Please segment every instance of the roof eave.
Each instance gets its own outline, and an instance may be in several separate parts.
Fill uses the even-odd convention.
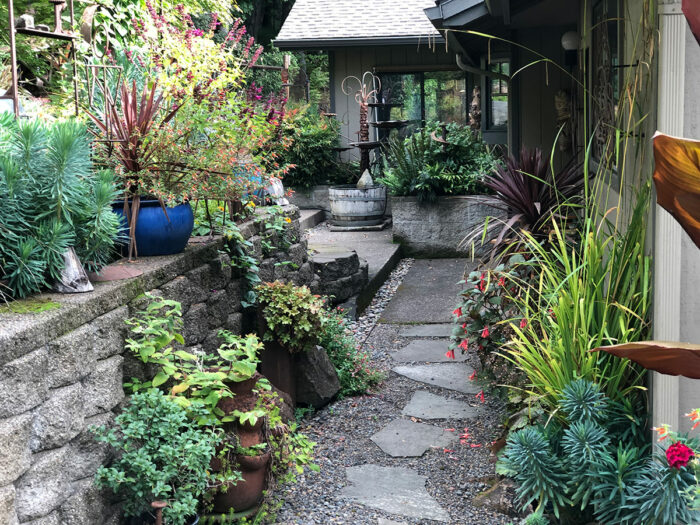
[[[272,42],[278,49],[295,50],[322,49],[328,49],[344,47],[373,46],[402,45],[422,45],[443,44],[445,41],[442,35],[433,33],[429,35],[423,35],[388,37],[369,37],[347,38],[309,39],[277,39]]]

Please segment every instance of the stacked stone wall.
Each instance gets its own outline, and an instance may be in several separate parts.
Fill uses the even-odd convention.
[[[174,256],[144,258],[130,265],[144,272],[134,279],[95,284],[95,292],[75,295],[46,294],[43,298],[60,303],[60,308],[36,314],[0,313],[0,524],[62,525],[117,524],[120,518],[120,507],[111,494],[97,489],[93,482],[96,469],[110,460],[109,450],[95,441],[88,427],[111,423],[125,401],[124,380],[144,374],[140,363],[123,350],[128,333],[125,321],[146,305],[145,291],[182,302],[186,346],[210,351],[218,347],[217,332],[223,328],[239,334],[247,328],[241,303],[244,281],[225,253],[223,239],[217,239],[189,244],[185,252]],[[264,231],[264,221],[249,221],[241,225],[242,235],[252,243],[252,251],[260,262],[260,274],[263,280],[291,280],[298,284],[311,284],[315,276],[307,257],[307,245],[300,235],[297,208],[286,209],[297,241],[287,249],[263,257],[262,240],[273,233]]]

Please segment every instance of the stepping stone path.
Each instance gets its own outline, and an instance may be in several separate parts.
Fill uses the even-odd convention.
[[[468,379],[470,375],[474,373],[474,369],[465,363],[439,363],[431,364],[393,367],[393,371],[410,379],[424,383],[452,390],[463,393],[472,394],[478,393],[481,389],[478,385]]]
[[[432,324],[428,324],[410,325],[404,328],[399,331],[399,336],[404,337],[436,337],[447,338],[451,336],[453,328],[453,324],[437,323]]]
[[[363,505],[397,515],[413,518],[449,522],[449,514],[428,493],[425,488],[426,478],[409,469],[400,467],[385,467],[374,465],[362,465],[346,469],[349,484],[341,492],[341,496],[354,500]]]
[[[448,347],[448,341],[444,339],[440,340],[430,339],[420,339],[413,341],[403,348],[392,354],[392,359],[397,362],[405,363],[418,362],[429,362],[433,363],[440,362],[463,362],[467,360],[468,356],[458,351],[455,352],[455,359],[448,358],[446,354]]]
[[[445,357],[453,326],[445,321],[450,318],[465,260],[430,261],[415,261],[385,311],[370,337],[372,353],[389,358],[392,368],[386,386],[373,396],[344,407],[344,413],[334,417],[327,412],[317,418],[325,427],[323,463],[320,468],[337,469],[303,491],[290,509],[296,524],[340,523],[358,525],[398,525],[438,523],[503,524],[514,521],[509,517],[471,505],[473,495],[487,486],[480,480],[494,471],[485,456],[487,444],[484,435],[484,421],[495,422],[494,414],[487,412],[475,396],[482,388],[471,377],[475,370],[466,362],[469,358],[456,352],[455,361]],[[445,475],[453,475],[454,484],[446,489]],[[320,503],[308,504],[320,492],[324,493]],[[397,394],[408,401],[396,405]],[[313,508],[319,516],[308,513]],[[363,412],[365,402],[370,410]],[[396,351],[388,350],[402,344]]]
[[[411,325],[399,330],[399,337],[416,338],[390,356],[394,362],[403,364],[392,368],[395,373],[416,381],[416,391],[401,413],[408,418],[465,420],[478,416],[479,409],[465,402],[440,396],[420,389],[422,383],[466,394],[476,394],[481,388],[468,378],[475,370],[464,362],[468,357],[456,351],[454,360],[447,357],[448,339],[452,332],[452,325],[443,321],[449,318],[450,306],[457,294],[455,268],[465,268],[461,260],[440,261],[417,261],[382,316],[384,322],[397,323],[427,322],[432,324]],[[427,492],[425,487],[426,477],[404,467],[389,467],[368,464],[346,468],[348,484],[341,492],[342,497],[350,498],[363,505],[403,517],[449,522],[449,514]],[[453,446],[458,439],[458,434],[436,426],[405,419],[393,419],[370,439],[391,457],[419,457],[433,447],[444,448]],[[411,281],[411,272],[416,273]]]
[[[456,440],[455,432],[447,432],[439,427],[403,419],[396,419],[391,422],[380,431],[372,436],[371,440],[377,444],[384,452],[394,457],[420,457],[429,449],[433,447],[441,448],[448,447]]]
[[[408,405],[404,408],[402,413],[407,416],[423,419],[465,419],[477,417],[480,409],[458,400],[450,399],[424,391],[415,392]]]

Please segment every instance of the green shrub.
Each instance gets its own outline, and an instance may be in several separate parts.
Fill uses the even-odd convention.
[[[288,111],[282,125],[282,135],[289,143],[288,147],[277,152],[277,157],[274,161],[281,165],[288,164],[294,165],[284,177],[284,186],[306,189],[316,185],[335,181],[342,170],[342,166],[338,160],[338,153],[333,149],[339,146],[339,124],[337,120],[331,117],[322,116],[314,106],[302,106]]]
[[[392,194],[398,196],[416,196],[421,202],[430,202],[443,195],[466,195],[488,193],[483,183],[484,177],[495,168],[497,160],[495,156],[481,140],[480,136],[467,127],[452,123],[447,125],[448,137],[448,144],[444,145],[433,139],[431,135],[439,136],[442,132],[438,123],[428,124],[425,129],[404,139],[395,137],[390,140],[385,152],[385,174],[378,181],[387,186]]]
[[[0,296],[24,297],[46,287],[59,277],[64,266],[63,253],[72,246],[87,270],[97,271],[109,261],[119,229],[119,220],[110,205],[118,196],[112,174],[104,171],[94,174],[90,157],[90,146],[85,127],[74,120],[45,125],[37,120],[16,122],[10,114],[0,115],[0,238],[0,281],[7,280],[8,294],[0,290]]]
[[[615,408],[618,403],[606,397],[597,385],[585,380],[576,380],[563,389],[558,408],[563,415],[562,426],[555,422],[546,427],[528,427],[511,434],[498,465],[498,471],[514,479],[519,485],[517,495],[524,508],[531,503],[537,502],[537,513],[550,508],[560,522],[582,523],[592,521],[614,525],[690,524],[699,522],[700,512],[690,509],[687,493],[695,484],[695,478],[689,465],[676,468],[670,465],[663,453],[650,458],[644,433],[630,440]],[[628,424],[635,418],[628,413],[623,420]],[[697,446],[697,440],[688,440],[690,445]]]
[[[345,318],[341,311],[336,309],[329,312],[324,316],[318,345],[324,347],[338,374],[341,387],[339,394],[340,398],[349,396],[365,394],[383,379],[381,372],[372,369],[369,360],[369,356],[358,348],[357,341],[347,329]]]
[[[116,418],[116,428],[111,430],[104,427],[93,428],[99,441],[106,443],[118,451],[119,457],[111,466],[99,468],[96,476],[97,486],[110,488],[124,498],[124,511],[127,516],[137,516],[150,509],[150,503],[157,500],[167,500],[169,504],[164,510],[164,517],[167,523],[173,525],[183,525],[197,513],[198,498],[206,492],[210,484],[209,470],[211,461],[221,440],[219,434],[212,429],[198,426],[176,402],[155,388],[142,393],[134,394],[125,410]]]
[[[308,287],[275,281],[270,283],[263,283],[256,288],[259,306],[266,324],[266,331],[263,337],[266,341],[276,340],[280,343],[288,347],[290,351],[305,351],[319,343],[319,332],[322,322],[324,301],[317,295],[312,294]]]

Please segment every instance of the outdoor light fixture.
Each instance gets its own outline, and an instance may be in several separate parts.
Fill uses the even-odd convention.
[[[574,66],[577,64],[579,44],[580,40],[579,34],[575,31],[568,31],[562,36],[561,41],[562,46],[565,51],[565,66]]]

